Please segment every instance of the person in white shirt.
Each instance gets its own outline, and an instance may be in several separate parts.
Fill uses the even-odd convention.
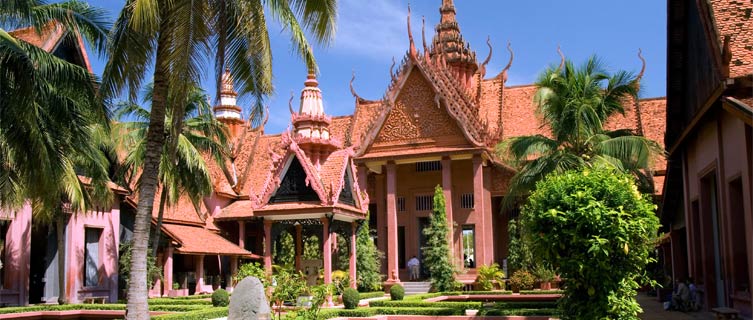
[[[412,280],[418,280],[419,278],[420,261],[418,260],[416,256],[414,256],[407,262],[407,266],[409,270],[409,279]]]

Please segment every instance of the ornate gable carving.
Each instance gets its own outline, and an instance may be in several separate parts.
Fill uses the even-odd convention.
[[[442,137],[463,137],[463,134],[458,127],[456,121],[451,118],[444,109],[438,106],[438,102],[435,98],[436,94],[431,86],[423,75],[418,69],[414,69],[402,88],[382,128],[378,134],[374,142],[378,144],[391,143],[389,144],[414,143],[420,140]]]
[[[270,203],[292,202],[303,201],[318,201],[319,197],[307,181],[307,175],[297,157],[293,157],[289,167],[276,192],[269,200]]]

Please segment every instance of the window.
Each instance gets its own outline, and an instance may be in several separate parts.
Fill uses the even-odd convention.
[[[470,268],[475,268],[476,259],[475,254],[475,225],[463,225],[462,232],[462,237],[463,253],[464,263],[465,267]]]
[[[416,196],[416,211],[429,211],[433,210],[433,197],[430,195],[423,195],[421,196]]]
[[[406,204],[405,197],[398,197],[397,200],[397,211],[400,212],[405,212],[406,210]]]
[[[85,238],[84,257],[85,261],[84,270],[84,287],[94,287],[99,285],[99,254],[100,240],[102,229],[96,228],[85,228]]]
[[[473,209],[474,207],[474,194],[472,193],[466,193],[461,195],[461,208],[466,209]]]
[[[440,171],[442,169],[441,162],[439,161],[429,161],[427,162],[419,162],[415,163],[416,168],[416,172]]]
[[[732,251],[733,281],[734,291],[739,292],[744,292],[749,291],[748,263],[745,245],[741,245],[746,243],[746,233],[751,232],[750,230],[746,230],[744,222],[745,218],[743,188],[742,178],[737,178],[728,184],[729,193],[730,213],[732,222],[732,230],[731,234],[733,241]]]

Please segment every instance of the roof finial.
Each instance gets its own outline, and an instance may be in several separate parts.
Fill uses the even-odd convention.
[[[639,47],[638,53],[638,57],[641,61],[642,62],[642,66],[641,70],[637,76],[636,79],[636,81],[640,81],[644,74],[646,67],[646,61],[642,55],[642,51]]]
[[[407,24],[408,34],[410,46],[410,54],[411,58],[415,59],[417,56],[417,50],[415,46],[411,28],[411,19],[410,21],[411,13],[410,4],[408,4],[408,9]]]
[[[392,60],[392,64],[390,67],[390,73],[391,79],[393,83],[397,82],[397,81],[396,77],[393,71],[396,63],[395,57],[393,56]]]
[[[558,43],[557,50],[557,51],[561,58],[561,61],[559,66],[557,70],[562,70],[565,64],[565,60],[566,60],[564,55],[562,51],[561,50],[560,46]]]
[[[492,56],[493,50],[490,40],[490,36],[488,36],[487,39],[486,43],[489,49],[489,52],[487,57],[481,65],[481,67],[484,71],[485,73],[485,68],[488,63],[489,63]]]
[[[267,105],[264,111],[265,117],[261,125],[261,128],[264,128],[269,119],[269,106]]]
[[[510,54],[510,56],[509,60],[507,64],[501,73],[502,75],[502,79],[503,83],[506,83],[508,76],[508,71],[510,68],[513,62],[514,58],[514,53],[512,49],[510,41],[508,41],[507,48]]]
[[[291,115],[295,114],[294,110],[292,105],[294,97],[294,93],[291,89],[291,96],[289,100],[289,111],[291,114]]]
[[[426,42],[425,29],[425,16],[422,16],[422,40],[424,53],[425,59],[428,63],[429,61],[429,49]]]
[[[356,77],[355,71],[353,69],[352,73],[352,77],[349,83],[349,87],[350,91],[353,96],[353,97],[358,99],[359,97],[354,88],[353,84]]]

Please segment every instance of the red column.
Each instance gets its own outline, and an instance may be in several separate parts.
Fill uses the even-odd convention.
[[[227,282],[226,289],[231,292],[233,291],[234,287],[233,279],[234,279],[237,274],[238,270],[238,256],[233,256],[231,257],[230,258],[230,273],[229,278],[230,278]]]
[[[173,252],[174,250],[172,244],[168,244],[168,245],[165,251],[165,261],[163,267],[163,272],[164,284],[163,288],[164,292],[164,295],[166,295],[172,290],[173,278]]]
[[[272,225],[273,221],[269,220],[264,220],[265,247],[264,256],[264,261],[265,269],[268,274],[272,274],[272,240],[273,242],[272,235]]]
[[[195,257],[196,261],[196,283],[195,294],[199,294],[203,292],[204,276],[204,255],[199,255]]]
[[[491,200],[491,167],[487,166],[482,169],[483,177],[482,175],[483,183],[483,204],[484,228],[485,242],[484,247],[485,259],[484,261],[487,266],[494,262],[495,256],[494,251],[495,237],[494,220],[492,215]]]
[[[350,287],[356,289],[357,287],[356,258],[357,260],[356,252],[357,248],[356,247],[356,241],[357,241],[356,237],[357,223],[352,221],[352,230],[350,242],[350,258],[349,273],[351,281],[350,282]]]
[[[296,239],[295,237],[296,245],[296,253],[295,262],[296,270],[301,270],[302,260],[302,225],[298,224],[295,225],[296,235]]]
[[[457,258],[456,249],[454,238],[455,232],[453,214],[453,199],[452,188],[451,165],[451,159],[447,156],[442,158],[441,166],[442,164],[442,186],[446,204],[445,206],[448,226],[449,228],[449,236],[448,240],[452,259]]]
[[[393,161],[389,161],[386,166],[387,202],[387,249],[386,253],[388,262],[388,268],[387,283],[400,283],[398,265],[398,236],[397,231],[398,225],[396,207],[396,165]]]
[[[474,155],[472,160],[473,168],[473,182],[474,206],[473,215],[477,223],[475,225],[475,231],[478,235],[475,235],[475,255],[474,260],[477,267],[486,263],[485,251],[484,247],[486,244],[485,220],[483,198],[483,175],[482,158],[478,155]]]
[[[361,191],[364,192],[368,190],[367,182],[368,168],[363,165],[359,165],[357,168],[357,182]],[[377,214],[375,213],[370,213],[373,214]]]
[[[331,284],[331,275],[332,269],[331,265],[332,255],[332,250],[331,235],[329,231],[329,219],[325,218],[322,218],[323,228],[323,257],[324,279],[324,284]]]
[[[240,247],[243,249],[245,249],[245,226],[246,222],[244,221],[238,221],[239,228],[239,232],[238,245]]]

